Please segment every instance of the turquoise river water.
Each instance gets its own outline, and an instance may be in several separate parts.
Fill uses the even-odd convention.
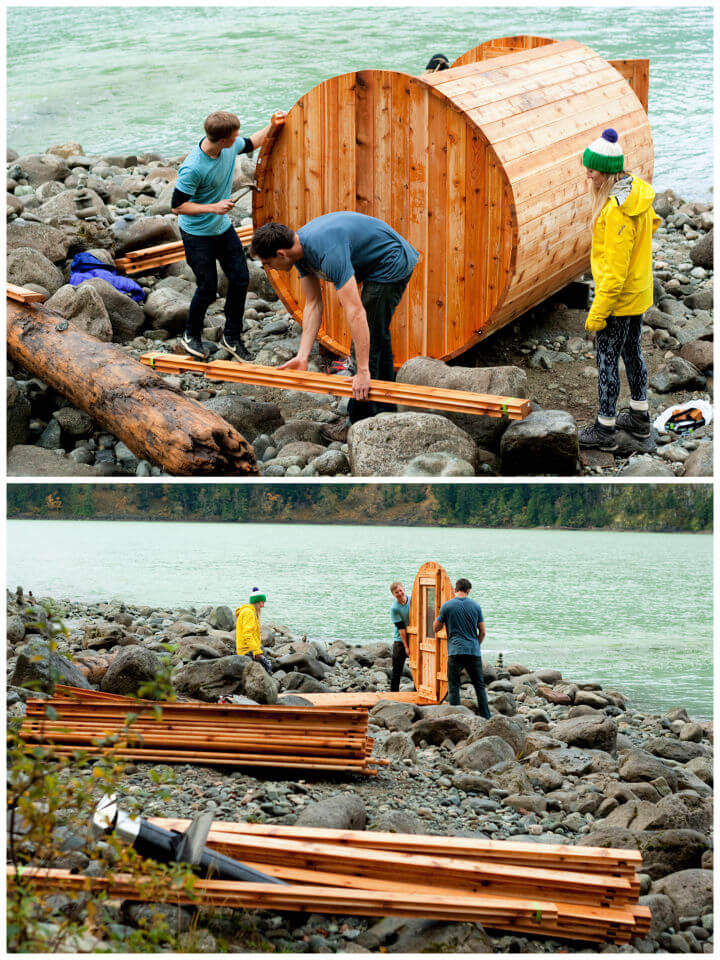
[[[492,529],[208,523],[13,520],[8,523],[8,587],[19,585],[39,596],[94,602],[119,598],[131,604],[176,607],[227,604],[234,609],[256,585],[269,596],[262,618],[287,625],[296,634],[329,641],[339,638],[356,644],[391,639],[389,583],[399,578],[410,588],[420,564],[431,559],[442,563],[453,580],[463,575],[473,582],[472,596],[483,606],[488,631],[483,654],[492,663],[501,651],[506,664],[519,661],[534,669],[557,668],[569,679],[598,682],[627,694],[636,708],[660,711],[683,705],[694,718],[712,716],[712,537],[700,535]]]
[[[240,115],[246,133],[263,126],[274,109],[287,109],[308,90],[331,76],[363,68],[384,68],[419,74],[432,55],[441,51],[452,60],[484,40],[523,33],[582,41],[607,58],[650,57],[650,116],[656,149],[655,187],[671,187],[689,200],[709,199],[712,174],[712,7],[612,7],[600,4],[588,7],[350,7],[207,7],[125,6],[9,8],[7,22],[7,144],[25,154],[71,140],[80,142],[88,154],[156,151],[169,156],[184,154],[200,135],[203,118],[214,109],[232,109]]]

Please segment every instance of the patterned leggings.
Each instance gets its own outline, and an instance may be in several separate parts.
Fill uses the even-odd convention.
[[[607,320],[607,326],[596,334],[596,350],[598,371],[599,415],[609,418],[615,417],[617,400],[620,392],[619,359],[621,355],[624,362],[630,390],[631,398],[636,401],[645,401],[648,376],[641,346],[642,315],[610,316]]]

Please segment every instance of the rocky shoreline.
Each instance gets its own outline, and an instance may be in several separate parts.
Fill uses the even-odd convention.
[[[568,952],[713,952],[712,874],[713,721],[694,722],[680,705],[660,714],[635,709],[621,692],[565,678],[559,670],[487,663],[484,668],[492,716],[488,722],[477,716],[471,686],[464,687],[462,706],[419,706],[383,700],[370,711],[376,754],[392,760],[375,779],[334,775],[284,779],[219,768],[130,763],[125,766],[120,791],[138,801],[147,815],[188,817],[210,808],[217,819],[269,822],[629,848],[642,851],[641,900],[653,911],[651,933],[625,947],[571,944],[554,939],[489,933],[476,924],[256,912],[246,919],[262,949],[297,952]],[[167,672],[178,695],[210,702],[231,695],[243,702],[300,703],[304,692],[390,689],[390,644],[359,646],[298,638],[284,625],[263,625],[263,647],[275,666],[272,679],[247,658],[234,655],[233,614],[227,607],[156,609],[117,602],[86,604],[63,602],[54,605],[69,631],[59,636],[57,653],[49,654],[48,637],[53,633],[45,607],[20,591],[8,595],[8,716],[22,717],[31,682],[48,689],[51,664],[63,681],[128,695],[140,684]],[[196,952],[241,952],[248,950],[225,916],[200,916],[192,941]],[[114,923],[129,933],[149,909],[136,905],[117,910]],[[194,918],[190,910],[171,908],[166,918],[183,939]],[[174,780],[170,801],[158,802],[156,782],[169,774]],[[88,934],[79,950],[96,950],[108,945]],[[64,858],[83,870],[83,855],[75,853]],[[401,687],[412,689],[407,671]]]
[[[575,308],[569,292],[543,304],[461,358],[462,366],[423,358],[410,359],[397,374],[402,381],[532,398],[534,412],[523,422],[409,411],[382,415],[354,426],[345,445],[324,440],[320,428],[343,417],[346,401],[331,397],[233,384],[212,384],[190,373],[167,378],[183,392],[220,414],[251,442],[265,477],[545,475],[712,476],[712,424],[683,439],[654,434],[643,443],[623,434],[617,454],[580,453],[577,442],[578,420],[593,415],[596,372],[592,345],[583,331],[585,311]],[[108,264],[128,251],[180,239],[176,219],[169,207],[180,158],[164,158],[157,154],[87,157],[79,143],[68,143],[25,157],[8,150],[7,213],[8,281],[46,294],[48,306],[100,340],[112,341],[133,358],[157,348],[182,351],[178,343],[194,287],[193,271],[183,262],[135,276],[147,297],[140,305],[98,277],[75,288],[67,283],[72,255],[87,250]],[[711,203],[689,203],[667,190],[657,196],[654,207],[664,220],[654,239],[655,305],[646,313],[643,343],[649,367],[651,417],[684,399],[711,399],[713,354],[713,208]],[[7,383],[9,476],[160,476],[161,468],[137,459],[127,446],[38,380],[11,364]],[[257,363],[275,366],[296,354],[301,329],[279,301],[260,264],[250,260],[250,289],[245,316],[245,343]],[[254,160],[239,157],[232,191],[249,187],[230,215],[236,226],[249,225]],[[204,334],[217,359],[230,359],[218,345],[222,330],[225,279],[220,270],[219,298],[208,312]],[[315,345],[310,367],[325,371],[331,357]]]

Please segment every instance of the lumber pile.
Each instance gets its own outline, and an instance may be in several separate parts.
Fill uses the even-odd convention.
[[[141,355],[140,362],[161,373],[191,372],[202,375],[211,380],[244,383],[275,388],[348,397],[352,397],[352,378],[309,371],[285,370],[280,368],[230,361],[200,361],[192,357],[160,352],[154,352]],[[522,420],[531,413],[531,400],[371,379],[369,400],[427,409],[437,409],[461,413]]]
[[[115,259],[114,265],[128,275],[161,267],[185,260],[185,253],[182,241],[174,241],[128,252],[121,258]],[[236,233],[245,247],[250,243],[253,231],[252,225],[244,227],[236,228]]]
[[[408,906],[424,896],[455,902],[477,897],[479,910],[473,918],[487,927],[599,942],[626,943],[650,930],[650,909],[638,904],[639,884],[636,871],[643,864],[639,851],[473,839],[216,821],[207,838],[207,846],[290,883],[319,884],[367,893],[404,896]],[[155,818],[151,822],[170,830],[185,830],[191,821]],[[527,902],[536,903],[536,914],[529,917],[522,913]],[[509,924],[505,911],[514,904],[517,912]]]
[[[81,750],[93,756],[111,753],[119,758],[152,762],[204,764],[350,772],[376,776],[378,766],[389,761],[371,757],[374,740],[368,736],[368,708],[353,706],[306,707],[234,705],[187,702],[155,702],[59,686],[51,700],[30,700],[19,733],[28,750],[37,744],[49,745],[56,756],[67,756]],[[54,719],[47,718],[48,706],[54,710]],[[128,728],[128,713],[136,718]]]

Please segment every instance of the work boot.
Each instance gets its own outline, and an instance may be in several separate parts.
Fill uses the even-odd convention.
[[[208,353],[202,343],[201,338],[186,334],[185,333],[181,339],[181,343],[187,353],[199,359],[204,360],[208,360]]]
[[[231,354],[236,360],[241,361],[249,362],[253,359],[251,355],[240,338],[229,338],[223,334],[221,341],[221,346]]]
[[[621,411],[618,415],[616,421],[616,427],[625,431],[638,439],[646,439],[650,437],[651,433],[651,427],[649,413],[648,411],[642,411],[629,408]]]
[[[578,442],[581,447],[594,448],[611,452],[617,449],[618,445],[615,427],[607,427],[603,425],[596,420],[595,423],[581,430],[578,435]]]
[[[346,421],[341,421],[336,423],[326,424],[321,428],[321,433],[324,438],[332,442],[338,441],[342,444],[346,443],[350,424]]]

